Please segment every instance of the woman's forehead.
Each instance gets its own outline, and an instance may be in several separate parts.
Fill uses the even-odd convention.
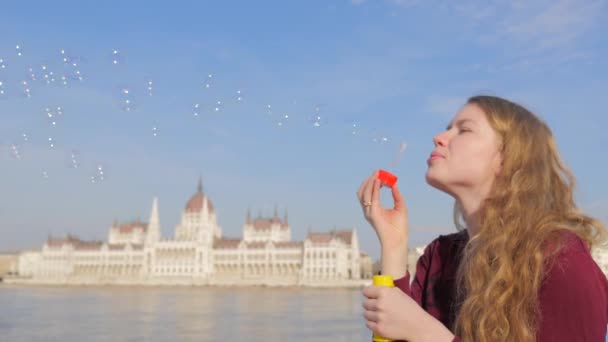
[[[450,126],[460,124],[466,122],[476,124],[482,124],[487,121],[484,113],[477,105],[467,104],[455,115],[450,124]]]

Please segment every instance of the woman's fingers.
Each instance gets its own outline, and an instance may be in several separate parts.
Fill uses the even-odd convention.
[[[405,201],[398,188],[396,184],[391,188],[391,190],[394,202],[394,209],[398,211],[404,211],[406,210],[406,206]]]
[[[372,194],[375,180],[377,177],[377,172],[374,172],[369,178],[363,193],[363,202],[368,202],[372,201]]]
[[[371,196],[372,208],[376,208],[380,206],[380,197],[381,181],[377,178],[375,178],[372,187],[372,194]]]
[[[368,299],[363,302],[363,307],[365,310],[372,311],[377,311],[377,300],[375,299]]]
[[[369,177],[367,177],[362,183],[357,193],[357,197],[358,197],[360,203],[363,203],[366,190],[369,183],[372,178],[371,176]]]
[[[363,315],[366,320],[369,321],[374,322],[378,322],[378,313],[374,311],[365,311]]]

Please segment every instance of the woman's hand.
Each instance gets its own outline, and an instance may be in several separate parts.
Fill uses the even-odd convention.
[[[438,341],[452,341],[454,336],[444,325],[422,309],[414,300],[399,289],[395,287],[367,286],[363,289],[362,293],[367,299],[363,301],[364,313],[367,327],[377,334],[388,339],[399,340],[405,340],[413,342]]]
[[[394,202],[394,207],[391,209],[386,209],[381,206],[380,198],[381,182],[378,178],[378,172],[376,171],[362,183],[357,193],[358,198],[363,210],[364,215],[366,219],[374,228],[379,239],[383,249],[390,252],[406,250],[408,239],[408,220],[407,209],[403,198],[396,184],[391,189]]]

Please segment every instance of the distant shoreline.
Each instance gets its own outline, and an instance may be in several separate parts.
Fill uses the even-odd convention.
[[[50,282],[26,279],[4,278],[0,278],[0,287],[35,287],[58,288],[156,288],[203,288],[226,289],[252,288],[261,289],[321,289],[346,289],[350,290],[355,289],[361,289],[366,286],[371,285],[372,279],[364,280],[348,283],[324,284],[304,284],[300,285],[284,284],[260,284],[244,283],[240,284],[204,283],[164,283],[156,282],[152,283],[130,282],[125,282],[91,283],[74,281],[66,282]]]

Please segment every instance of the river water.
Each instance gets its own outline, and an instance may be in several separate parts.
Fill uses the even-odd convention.
[[[358,289],[332,289],[241,287],[220,288],[208,287],[24,287],[0,285],[0,341],[60,341],[64,342],[87,341],[322,341],[371,341],[371,332],[366,328],[362,313],[362,295]]]

